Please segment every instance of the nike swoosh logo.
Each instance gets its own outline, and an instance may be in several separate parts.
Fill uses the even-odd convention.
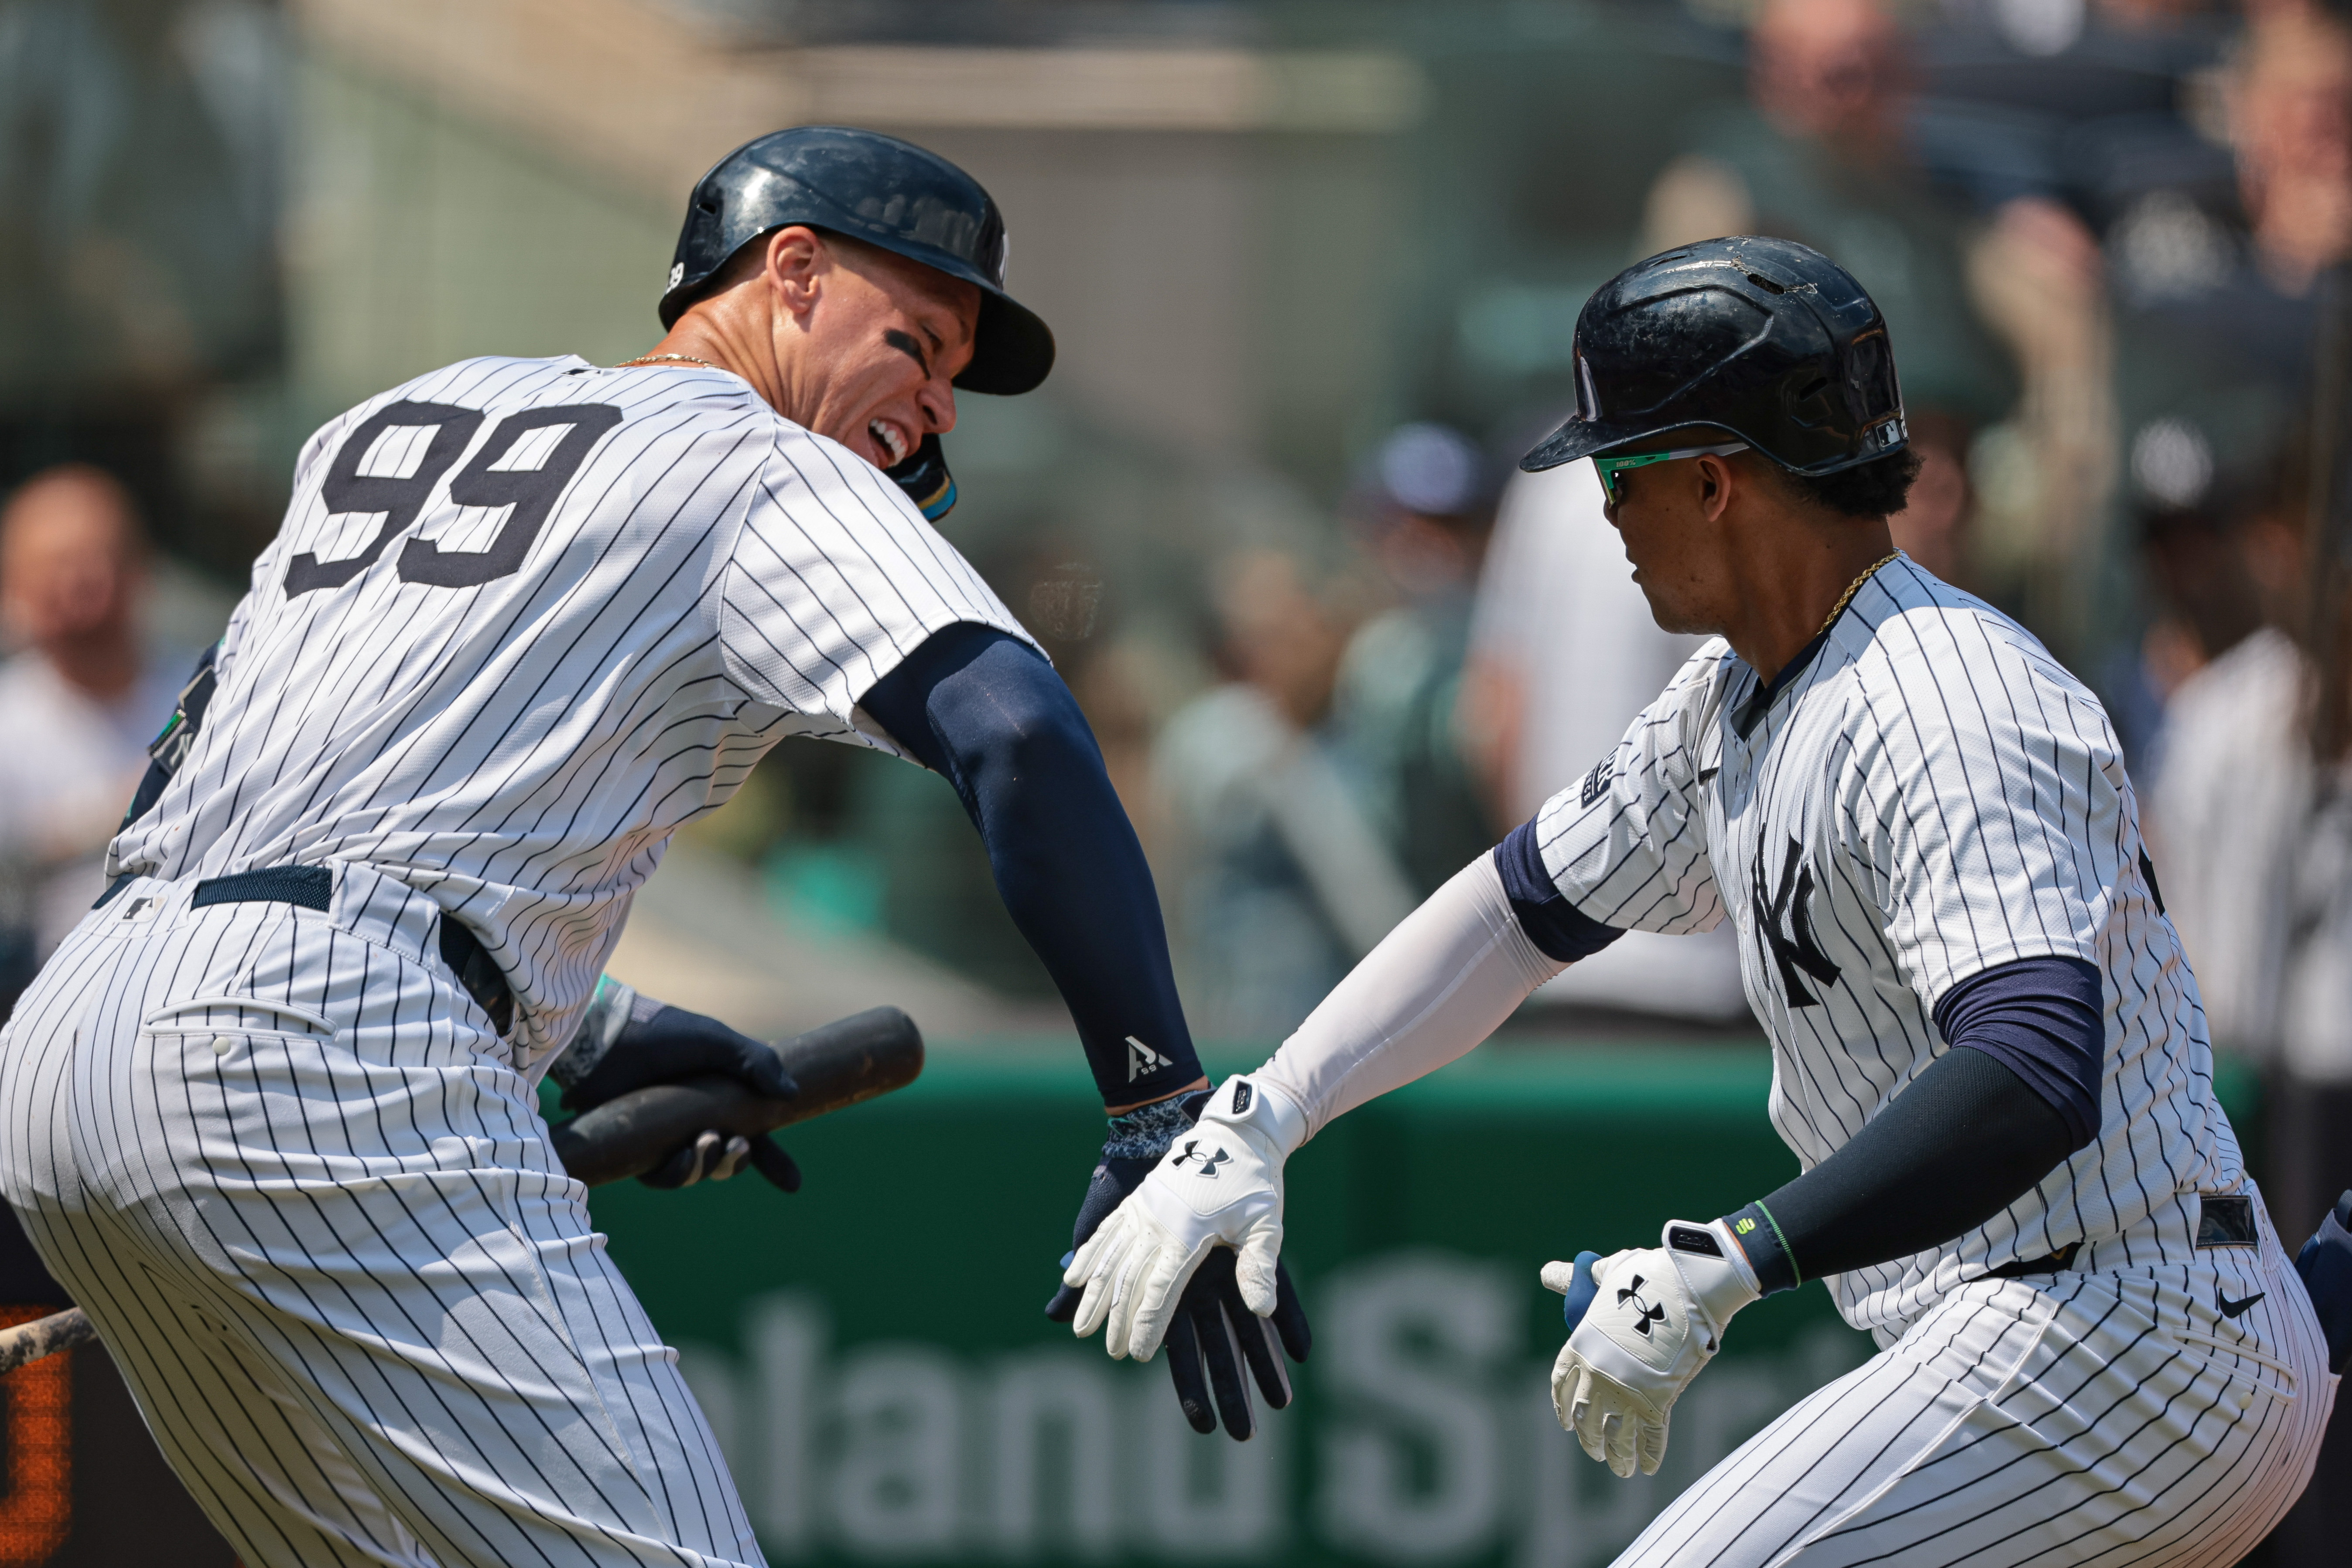
[[[1696,776],[1697,782],[1703,784],[1711,781],[1718,774],[1719,765],[1715,766],[1702,767],[1698,772]]]
[[[2217,1308],[2225,1318],[2235,1320],[2265,1297],[2266,1292],[2257,1292],[2242,1300],[2233,1301],[2217,1289],[2216,1300]]]

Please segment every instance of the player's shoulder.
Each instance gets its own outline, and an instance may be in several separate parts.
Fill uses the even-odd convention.
[[[1832,636],[1846,654],[1851,677],[1870,710],[1883,716],[1900,711],[1910,725],[1972,730],[2096,731],[2102,745],[2113,743],[2107,716],[2096,695],[2053,656],[2035,635],[1996,606],[1933,575],[1906,557],[1880,571],[1858,594]]]
[[[783,425],[744,379],[718,368],[688,365],[603,366],[573,353],[543,357],[486,355],[462,360],[420,374],[353,408],[346,417],[360,416],[399,404],[443,405],[488,414],[528,411],[571,405],[593,405],[612,408],[625,423],[658,417],[673,425],[690,426],[698,418],[717,419],[739,426],[748,422]]]
[[[1724,637],[1713,636],[1701,644],[1676,670],[1652,708],[1654,715],[1671,710],[1689,723],[1703,725],[1718,714],[1745,665]]]

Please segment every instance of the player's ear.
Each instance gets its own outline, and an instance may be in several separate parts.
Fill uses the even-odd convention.
[[[1701,513],[1710,522],[1719,521],[1727,509],[1734,482],[1734,471],[1727,459],[1719,455],[1708,455],[1698,458],[1694,465],[1699,479]]]
[[[822,289],[821,276],[831,260],[822,237],[805,226],[793,225],[777,229],[766,237],[762,272],[771,292],[782,309],[795,317],[803,317],[813,309]]]

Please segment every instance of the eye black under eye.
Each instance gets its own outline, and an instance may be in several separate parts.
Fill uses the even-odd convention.
[[[886,329],[884,336],[887,344],[908,355],[929,374],[929,369],[928,357],[919,342],[908,333],[896,329]]]

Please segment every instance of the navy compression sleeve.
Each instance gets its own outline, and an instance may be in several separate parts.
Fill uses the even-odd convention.
[[[2035,958],[1997,966],[1951,989],[1934,1009],[1938,1026],[1951,1047],[1826,1161],[1730,1219],[1768,1291],[1810,1279],[1885,1262],[1937,1247],[1987,1221],[2097,1135],[2105,1025],[2097,972],[2077,959]],[[1738,1229],[1743,1216],[1763,1222],[1747,1232]]]
[[[950,781],[982,836],[1004,906],[1057,985],[1072,1015],[1107,1107],[1160,1099],[1202,1077],[1176,991],[1156,889],[1139,840],[1108,778],[1100,751],[1071,692],[1043,656],[1001,630],[965,622],[937,632],[867,693],[860,705],[915,758]]]

